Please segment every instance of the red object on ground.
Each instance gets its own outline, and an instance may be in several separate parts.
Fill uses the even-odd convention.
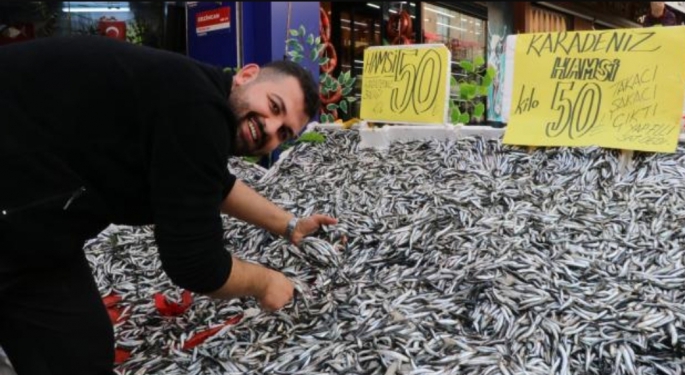
[[[223,325],[208,329],[197,333],[191,337],[184,343],[183,348],[184,350],[193,348],[199,345],[228,325],[233,325],[238,323],[242,319],[243,315],[239,314],[225,321]]]
[[[118,365],[124,362],[130,358],[131,354],[129,351],[122,349],[117,348],[116,350],[115,348],[115,364]]]
[[[182,301],[179,305],[179,303],[169,301],[162,293],[157,293],[154,295],[155,301],[155,305],[160,314],[164,316],[177,316],[182,314],[189,308],[193,301],[192,294],[188,291],[184,291],[182,294]]]
[[[115,294],[109,294],[109,295],[103,298],[103,302],[108,308],[113,306],[120,302],[121,302],[122,298],[119,295]]]
[[[116,306],[122,299],[119,295],[111,294],[103,298],[103,302],[106,308],[112,324],[116,324],[123,319],[122,313],[122,309]]]

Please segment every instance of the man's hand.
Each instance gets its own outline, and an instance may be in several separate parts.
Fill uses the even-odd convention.
[[[338,223],[337,219],[324,215],[316,214],[306,218],[299,219],[295,228],[293,232],[291,240],[293,244],[298,245],[304,237],[309,235],[317,231],[323,225],[332,225]]]
[[[214,298],[229,299],[246,296],[255,297],[262,307],[267,310],[272,311],[278,310],[284,306],[293,298],[294,290],[293,284],[281,273],[258,264],[244,261],[233,256],[233,263],[231,273],[227,281],[220,289],[207,294]]]
[[[264,309],[271,311],[275,311],[282,308],[293,298],[294,290],[293,283],[280,272],[272,270],[267,271],[265,287],[261,294],[256,296],[257,300]]]

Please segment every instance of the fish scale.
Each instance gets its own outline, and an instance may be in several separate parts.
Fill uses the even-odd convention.
[[[114,291],[122,295],[121,305],[130,309],[129,319],[114,326],[118,346],[131,350],[131,358],[116,368],[120,374],[340,373],[361,374],[517,374],[604,374],[681,374],[685,347],[685,281],[682,220],[685,206],[685,150],[681,145],[674,154],[635,153],[632,167],[620,174],[620,152],[598,148],[544,148],[530,152],[492,140],[469,138],[447,141],[429,140],[396,143],[387,150],[360,149],[358,132],[319,130],[327,138],[323,144],[300,144],[268,171],[237,159],[230,160],[229,169],[266,197],[299,216],[320,212],[336,216],[340,223],[304,240],[299,249],[263,230],[224,216],[225,248],[243,258],[281,270],[298,285],[298,297],[277,314],[262,312],[224,330],[190,351],[180,348],[182,340],[258,305],[250,298],[222,301],[199,296],[182,317],[160,317],[151,298],[158,291],[178,301],[180,293],[161,270],[151,227],[112,227],[85,245],[101,294]]]

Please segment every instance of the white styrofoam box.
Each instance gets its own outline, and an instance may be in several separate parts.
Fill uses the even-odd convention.
[[[477,136],[482,137],[486,139],[499,139],[504,136],[505,128],[495,128],[488,126],[463,126],[460,131],[460,137]]]
[[[426,139],[454,139],[458,138],[463,125],[444,124],[442,125],[400,125],[384,126],[380,128],[369,127],[365,121],[359,129],[360,135],[360,148],[368,148],[387,149],[393,142],[400,141],[406,141]]]
[[[503,123],[508,123],[510,116],[514,74],[514,59],[517,36],[516,34],[507,36],[505,44],[505,75],[502,93],[502,113],[501,115]]]

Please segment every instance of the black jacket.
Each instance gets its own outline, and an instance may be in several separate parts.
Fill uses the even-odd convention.
[[[111,223],[134,225],[153,224],[163,267],[174,283],[199,293],[216,290],[227,280],[232,265],[230,254],[224,249],[220,204],[233,187],[235,180],[226,167],[237,131],[236,121],[227,104],[232,79],[220,69],[197,62],[181,55],[100,37],[47,38],[0,47],[0,264],[0,272],[16,271],[27,267],[54,266],[82,248],[85,239],[94,236]]]

